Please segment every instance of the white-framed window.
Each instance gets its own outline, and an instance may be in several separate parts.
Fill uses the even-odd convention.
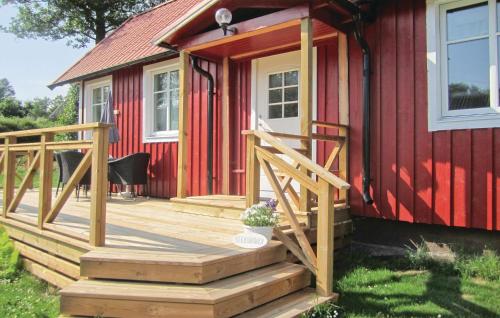
[[[499,82],[499,72],[498,67],[500,42],[500,1],[494,0],[427,0],[427,49],[429,131],[460,129],[500,127]]]
[[[276,119],[298,117],[299,115],[299,70],[289,70],[287,71],[268,74],[268,119]]]
[[[112,76],[107,76],[105,77],[99,78],[91,81],[85,82],[85,105],[84,103],[85,115],[84,122],[96,122],[100,121],[102,110],[105,106],[108,100],[109,94],[112,89]]]
[[[178,58],[150,65],[144,66],[143,71],[143,142],[165,142],[178,140],[178,124],[179,102],[179,73]]]

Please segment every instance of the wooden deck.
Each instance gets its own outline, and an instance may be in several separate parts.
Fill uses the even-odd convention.
[[[170,200],[138,198],[134,201],[128,201],[116,196],[107,199],[105,247],[93,247],[88,243],[90,199],[83,196],[78,203],[74,197],[69,199],[53,223],[45,225],[43,231],[37,227],[38,203],[38,191],[28,190],[15,213],[9,213],[7,218],[0,220],[22,254],[27,269],[47,281],[62,288],[61,309],[65,315],[94,316],[127,316],[127,311],[136,317],[193,317],[193,313],[197,313],[197,317],[231,317],[245,312],[245,317],[252,317],[252,308],[258,309],[253,317],[260,317],[264,312],[282,311],[289,302],[295,304],[291,312],[310,307],[313,302],[314,291],[305,289],[310,284],[310,273],[303,266],[290,263],[292,259],[281,242],[273,241],[266,247],[255,250],[242,249],[232,243],[232,237],[244,229],[238,216],[244,208],[245,197],[216,196]],[[349,234],[352,228],[348,218],[336,225],[337,240]],[[315,217],[313,213],[302,215],[305,227]],[[348,212],[338,210],[338,216],[344,219]],[[328,297],[317,301],[325,301]],[[313,228],[306,230],[314,232]]]

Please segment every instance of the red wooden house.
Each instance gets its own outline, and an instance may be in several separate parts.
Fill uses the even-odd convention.
[[[0,151],[3,180],[0,221],[22,256],[27,270],[61,288],[61,314],[68,316],[131,317],[295,317],[316,305],[334,298],[334,249],[348,244],[353,225],[349,214],[400,221],[396,228],[403,228],[402,221],[487,230],[481,233],[496,235],[500,227],[500,128],[498,49],[500,7],[494,0],[403,0],[365,1],[329,0],[172,0],[129,19],[50,85],[80,84],[79,125],[2,133]],[[148,152],[152,158],[149,170],[149,194],[157,198],[128,201],[108,194],[109,156],[119,157],[138,152]],[[233,243],[235,238],[250,238],[240,219],[241,212],[265,197],[276,197],[281,220],[272,230],[274,241],[257,237],[264,246],[250,250]],[[59,194],[52,189],[54,151],[86,149],[79,162]],[[98,122],[111,93],[120,142],[109,145],[109,124]],[[90,171],[90,195],[79,201],[70,198],[74,189]],[[28,170],[16,190],[16,156],[28,155]],[[57,133],[82,132],[80,140],[57,140]],[[38,189],[29,189],[37,171],[40,179]],[[443,236],[443,227],[432,227]],[[310,289],[313,274],[316,290]]]
[[[348,181],[352,185],[348,197],[352,214],[400,221],[492,230],[500,230],[500,124],[497,26],[500,20],[496,1],[452,0],[401,0],[369,1],[359,7],[355,1],[300,1],[177,0],[167,2],[149,11],[130,18],[57,79],[51,87],[76,82],[81,86],[80,119],[85,122],[95,121],[108,89],[112,91],[120,142],[110,146],[111,154],[117,157],[140,151],[151,153],[150,190],[152,195],[166,198],[215,194],[246,195],[247,149],[245,131],[254,129],[309,136],[317,132],[337,134],[336,128],[312,127],[321,122],[349,126]],[[323,141],[306,149],[312,159],[325,164],[332,148]],[[219,8],[227,8],[233,15],[226,34],[221,30],[213,15]],[[213,96],[209,97],[208,76],[214,80]],[[260,187],[261,195],[270,188],[264,181]],[[338,165],[332,165],[332,171],[343,171]],[[212,112],[207,109],[212,98]]]

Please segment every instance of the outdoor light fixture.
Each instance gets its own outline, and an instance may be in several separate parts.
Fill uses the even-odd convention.
[[[230,28],[227,26],[231,23],[232,19],[232,15],[231,11],[226,8],[221,8],[216,11],[215,15],[215,19],[216,21],[222,29],[225,36],[230,31],[233,35],[236,31],[236,28]]]

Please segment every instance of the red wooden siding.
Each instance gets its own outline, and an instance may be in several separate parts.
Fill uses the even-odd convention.
[[[120,142],[110,146],[110,154],[117,158],[136,152],[147,152],[151,154],[151,161],[149,175],[150,196],[161,197],[172,197],[176,196],[177,163],[178,142],[160,143],[142,143],[142,126],[142,75],[143,65],[123,69],[113,73],[113,84],[114,108],[120,112],[116,117],[117,125],[120,135]],[[199,195],[207,193],[206,182],[207,169],[206,165],[207,141],[206,121],[207,115],[206,90],[207,81],[192,71],[191,76],[190,112],[191,122],[200,123],[189,127],[188,163],[188,195]],[[220,192],[221,184],[220,176],[221,172],[220,164],[221,160],[220,141],[221,130],[220,123],[220,98],[216,92],[214,107],[214,193]],[[217,82],[220,82],[221,73],[218,67],[212,62],[209,67],[207,62],[203,62],[202,67],[210,70]]]
[[[362,126],[361,97],[361,53],[354,39],[350,38],[350,99],[351,151],[350,156],[352,189],[351,194],[352,212],[357,215],[374,216],[397,220],[493,230],[500,230],[500,129],[457,130],[429,133],[427,127],[426,43],[425,26],[425,0],[405,1],[386,1],[380,8],[377,21],[367,29],[367,37],[373,50],[372,95],[373,108],[372,129],[372,170],[373,174],[372,191],[375,202],[373,207],[364,206],[361,196],[361,130]]]
[[[232,78],[229,82],[235,84],[231,87],[230,118],[230,192],[231,194],[240,195],[245,195],[245,177],[246,155],[246,142],[245,137],[241,135],[241,131],[246,130],[250,128],[251,105],[251,61],[236,63],[231,67]]]

